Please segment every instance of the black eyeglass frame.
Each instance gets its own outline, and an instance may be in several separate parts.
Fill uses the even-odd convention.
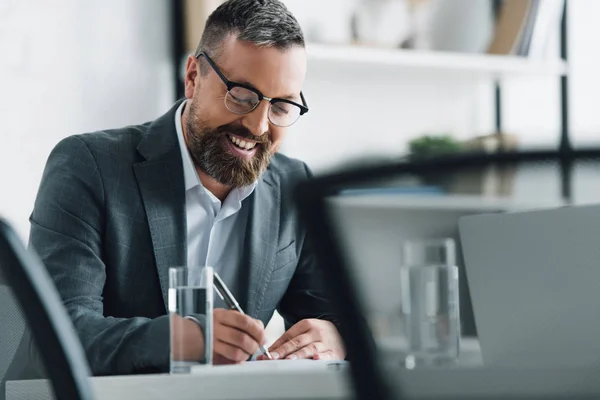
[[[231,81],[227,79],[207,53],[205,51],[201,51],[195,56],[198,60],[203,56],[211,67],[227,87],[227,91],[229,92],[236,87],[241,87],[257,94],[259,101],[252,109],[245,113],[239,115],[244,115],[254,111],[261,101],[268,100],[271,105],[281,102],[287,103],[296,106],[300,108],[300,117],[309,111],[309,109],[304,96],[302,92],[299,93],[303,104],[299,104],[291,100],[279,98],[270,98],[264,95],[258,90],[248,85]],[[289,126],[294,125],[292,124],[288,125]]]

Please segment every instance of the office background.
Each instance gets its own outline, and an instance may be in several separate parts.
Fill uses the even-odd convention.
[[[559,26],[555,24],[543,55],[520,60],[512,56],[490,57],[482,54],[494,35],[492,0],[369,0],[392,7],[407,3],[430,3],[432,50],[396,50],[388,43],[352,45],[351,13],[368,5],[368,0],[284,0],[296,15],[307,33],[309,69],[304,91],[311,111],[292,128],[281,152],[306,161],[316,174],[360,157],[394,158],[408,152],[410,140],[425,134],[449,135],[461,141],[496,132],[495,84],[501,82],[502,131],[517,138],[520,147],[557,147],[561,132],[560,75],[568,74],[569,133],[573,146],[582,147],[600,142],[600,119],[596,108],[600,101],[600,50],[595,42],[600,35],[598,0],[568,0],[568,64],[560,61]],[[189,8],[200,7],[207,11],[220,0],[0,0],[0,216],[7,218],[25,241],[29,230],[28,220],[48,154],[60,139],[75,134],[145,122],[162,115],[177,98],[178,62],[174,46],[178,34],[188,35],[190,27],[173,26],[174,21],[190,23]],[[521,172],[514,180],[512,191],[528,197],[536,194],[560,197],[561,187],[554,171]],[[600,186],[594,171],[580,171],[575,180],[577,200],[595,199]],[[282,331],[281,319],[271,325],[271,342]],[[181,51],[191,51],[197,41],[181,40]],[[398,33],[390,28],[379,36],[388,39],[390,33],[406,34],[401,28]],[[202,26],[204,14],[195,19]]]
[[[28,218],[47,156],[57,142],[68,135],[148,121],[163,113],[176,98],[172,44],[172,4],[166,0],[50,0],[3,0],[0,5],[0,138],[0,184],[2,195],[0,213],[15,225],[20,235],[26,237],[28,233]],[[420,135],[449,133],[460,140],[494,132],[494,80],[491,75],[475,71],[496,68],[493,64],[473,68],[461,59],[435,61],[419,60],[412,66],[383,52],[369,62],[363,62],[371,53],[362,51],[349,53],[336,45],[346,39],[334,32],[330,44],[309,46],[309,72],[304,90],[311,110],[292,130],[282,152],[305,160],[317,173],[354,158],[374,155],[392,157],[406,152],[408,140]],[[522,146],[553,145],[558,142],[560,127],[558,36],[557,29],[553,35],[550,54],[541,63],[502,73],[502,130],[517,136]],[[597,116],[597,105],[600,101],[600,49],[594,43],[600,32],[596,19],[600,11],[600,3],[594,0],[572,0],[568,2],[569,88],[570,129],[573,146],[584,146],[600,139],[600,120]],[[307,29],[307,36],[322,40],[328,32],[315,33],[313,21],[325,18],[330,26],[343,26],[349,13],[354,2],[342,0],[287,0],[289,5]],[[445,21],[466,21],[456,16],[484,2],[469,0],[430,0],[439,3],[452,3]],[[490,36],[491,31],[480,23],[470,35]],[[456,30],[459,25],[448,22],[447,29]]]

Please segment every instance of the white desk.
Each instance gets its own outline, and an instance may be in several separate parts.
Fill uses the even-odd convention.
[[[90,378],[98,400],[112,400],[117,399],[138,400],[169,399],[173,400],[202,399],[224,400],[253,399],[352,399],[352,389],[347,372],[321,368],[313,371],[276,369],[266,374],[264,369],[241,366],[204,368],[198,373],[187,375],[149,375]],[[564,398],[600,398],[600,382],[597,378],[598,371],[578,369],[561,370],[555,369],[539,370],[493,369],[470,365],[457,368],[432,370],[407,370],[399,368],[390,372],[398,377],[392,380],[401,385],[406,397],[433,400],[464,400],[489,398],[490,394],[503,399],[522,398],[534,395],[543,399]],[[51,391],[47,380],[7,382],[7,400],[51,399]],[[476,360],[476,354],[463,351],[463,361],[465,356],[472,361]],[[478,348],[476,342],[471,341],[464,348]]]
[[[351,390],[346,378],[346,374],[333,372],[293,372],[274,373],[267,375],[260,375],[249,373],[213,374],[207,369],[206,373],[186,375],[149,375],[91,378],[96,400],[105,400],[123,399],[132,400],[159,400],[169,399],[173,400],[202,399],[220,400],[257,399],[344,399],[351,398]],[[51,399],[48,381],[44,380],[7,382],[7,400]]]
[[[352,399],[352,389],[346,372],[320,368],[315,370],[297,369],[275,369],[267,371],[263,368],[254,368],[242,365],[207,368],[203,368],[191,375],[145,375],[90,378],[98,400],[124,398],[129,400],[176,399],[293,399]],[[32,380],[28,381],[7,381],[7,400],[52,399],[50,386],[48,380]],[[481,357],[478,342],[473,339],[467,339],[462,342],[460,364],[465,367],[479,365]],[[385,363],[394,363],[394,357],[390,356]],[[397,356],[399,366],[401,358]]]

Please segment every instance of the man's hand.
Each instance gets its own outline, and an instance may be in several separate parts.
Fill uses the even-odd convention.
[[[244,315],[236,311],[224,309],[215,309],[213,315],[213,331],[214,335],[213,350],[213,364],[228,364],[244,362],[258,350],[259,344],[265,341],[263,322]],[[194,321],[175,315],[171,319],[171,328],[173,332],[172,354],[174,359],[190,361],[203,359],[204,350],[204,337],[199,325]]]
[[[287,359],[291,360],[298,359],[333,360],[340,360],[344,359],[346,355],[344,345],[337,329],[334,324],[328,321],[316,319],[306,319],[299,322],[293,326],[280,337],[269,349],[269,351],[274,359]],[[259,360],[267,360],[266,356],[260,355]]]
[[[265,335],[263,321],[257,320],[233,310],[221,309],[214,309],[213,318],[214,346],[213,344],[213,362],[216,364],[223,364],[240,363],[249,359],[258,349],[260,344],[265,344]]]

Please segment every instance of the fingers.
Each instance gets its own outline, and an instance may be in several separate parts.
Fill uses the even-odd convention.
[[[341,360],[345,358],[345,351],[343,342],[334,324],[329,321],[314,319],[307,319],[299,322],[282,335],[269,349],[270,352],[274,359],[298,359],[307,358],[331,360]],[[267,357],[259,357],[263,361]]]
[[[312,358],[315,360],[337,360],[342,359],[336,355],[333,351],[329,350],[325,351],[314,354]]]
[[[249,358],[253,352],[249,352],[235,345],[230,344],[215,338],[213,351],[215,354],[214,360],[215,364],[241,363],[249,359]]]
[[[326,345],[322,342],[312,342],[303,347],[296,351],[284,357],[289,360],[304,359],[309,359],[313,358],[316,354],[328,351]]]
[[[259,343],[246,333],[242,331],[232,328],[226,326],[222,326],[215,334],[216,337],[219,341],[234,347],[238,348],[243,351],[249,356],[253,354],[257,351],[259,347]]]
[[[232,310],[219,309],[214,312],[214,361],[216,364],[231,363],[237,363],[245,361],[257,351],[260,345],[264,340],[264,327],[263,323],[248,316]]]
[[[248,316],[232,310],[223,310],[217,313],[215,309],[215,316],[216,322],[234,329],[244,332],[258,343],[262,343],[265,339],[264,332],[264,324],[259,320],[254,319]]]
[[[288,330],[270,346],[269,350],[270,352],[281,347],[285,343],[302,334],[308,332],[311,328],[310,320],[302,320],[294,325]]]
[[[243,363],[243,361],[241,362],[233,361],[218,353],[214,350],[213,360],[213,364],[218,365],[225,365],[232,364]],[[215,344],[215,348],[217,346],[216,342]]]
[[[314,354],[321,351],[325,351],[323,343],[318,340],[311,333],[305,333],[293,338],[271,351],[270,352],[273,358],[278,359],[283,359],[310,358]]]

